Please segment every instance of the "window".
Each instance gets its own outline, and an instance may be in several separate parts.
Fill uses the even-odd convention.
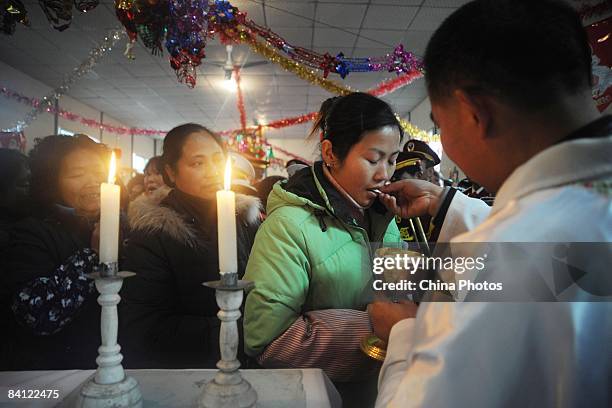
[[[58,127],[58,135],[61,135],[74,136],[75,132],[70,131],[66,129],[64,129],[60,127],[59,129]]]
[[[428,142],[428,144],[433,151],[437,154],[440,159],[441,160],[442,160],[443,154],[443,149],[442,145],[440,141],[432,141]],[[434,128],[430,129],[428,133],[430,136],[434,135],[437,131],[438,130],[434,127]],[[433,168],[437,171],[441,171],[441,164],[438,164]]]
[[[72,131],[59,127],[58,130],[58,135],[74,136],[76,133]],[[100,140],[87,134],[86,135],[95,142],[100,144]]]
[[[136,171],[140,173],[143,173],[147,160],[143,157],[133,153],[132,156],[132,168]]]

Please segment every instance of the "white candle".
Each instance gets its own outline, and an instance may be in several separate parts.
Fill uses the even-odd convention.
[[[100,234],[100,239],[99,258],[101,263],[110,263],[117,262],[118,258],[120,211],[120,187],[115,185],[116,161],[114,151],[111,156],[108,183],[101,183]]]
[[[217,201],[218,243],[218,253],[220,274],[238,272],[237,259],[236,219],[235,206],[235,193],[230,190],[231,186],[231,158],[228,158],[226,165],[224,179],[224,190],[217,191],[216,195]]]

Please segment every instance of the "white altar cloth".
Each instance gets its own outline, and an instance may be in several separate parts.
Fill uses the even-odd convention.
[[[258,393],[258,408],[280,408],[284,407],[299,408],[341,408],[341,399],[337,391],[327,376],[319,369],[260,370],[240,370],[244,377],[251,383]],[[71,406],[83,383],[93,375],[96,370],[63,370],[59,371],[38,371],[0,372],[0,407],[34,407],[39,408]],[[213,378],[216,370],[208,369],[200,370],[196,369],[164,370],[126,370],[127,374],[132,376],[139,382],[144,401],[144,408],[166,408],[194,407],[202,386]],[[8,390],[57,390],[58,399],[38,398],[34,399],[8,398]],[[28,393],[33,396],[40,393]]]

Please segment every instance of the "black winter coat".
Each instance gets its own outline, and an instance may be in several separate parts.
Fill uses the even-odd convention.
[[[97,348],[100,344],[100,309],[96,301],[97,296],[92,281],[85,277],[97,263],[97,256],[89,247],[93,224],[73,215],[70,211],[57,208],[47,216],[39,218],[30,217],[15,224],[10,231],[10,241],[3,252],[2,291],[2,313],[7,321],[3,324],[5,340],[0,363],[2,370],[66,369],[83,369],[96,367]]]
[[[213,290],[203,286],[202,282],[219,280],[216,205],[215,200],[207,201],[173,190],[164,198],[143,196],[131,203],[129,213],[131,232],[126,248],[122,266],[123,270],[135,272],[136,276],[126,280],[121,294],[120,315],[120,342],[124,350],[124,366],[131,368],[214,368],[219,358],[219,333],[220,323],[217,317],[218,308]],[[257,198],[237,194],[237,213],[238,264],[240,277],[244,272],[255,234],[261,220],[260,202]]]

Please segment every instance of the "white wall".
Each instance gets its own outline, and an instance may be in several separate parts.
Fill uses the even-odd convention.
[[[0,61],[0,86],[8,88],[22,93],[27,96],[37,97],[41,97],[47,94],[50,90],[50,88],[26,75],[16,70]],[[31,107],[0,95],[0,129],[13,127],[18,120],[22,120],[31,109]],[[42,113],[24,132],[27,139],[27,150],[31,149],[33,142],[36,137],[41,137],[52,134],[54,130],[54,116],[47,113]]]
[[[412,124],[418,127],[423,130],[428,131],[434,127],[434,125],[430,118],[431,108],[429,98],[425,98],[422,102],[417,105],[410,113],[410,117],[409,119]]]
[[[116,135],[104,131],[101,141],[111,147],[121,148],[122,152],[121,163],[124,173],[130,169],[132,152],[148,159],[154,155],[154,140],[146,136],[135,136],[133,152],[131,140],[129,135]],[[6,87],[29,97],[40,98],[50,93],[51,88],[40,82],[0,61],[0,87]],[[31,109],[30,107],[17,101],[0,96],[0,128],[9,128],[14,126],[18,120],[22,120]],[[46,112],[40,114],[24,131],[27,141],[27,150],[31,149],[35,139],[54,134],[54,115]],[[60,100],[60,108],[76,113],[84,117],[99,120],[101,115],[99,111],[69,96],[62,96]],[[71,132],[87,134],[100,140],[100,130],[86,126],[78,122],[73,122],[59,117],[58,126]],[[104,114],[104,123],[117,126],[128,126],[113,117]]]

